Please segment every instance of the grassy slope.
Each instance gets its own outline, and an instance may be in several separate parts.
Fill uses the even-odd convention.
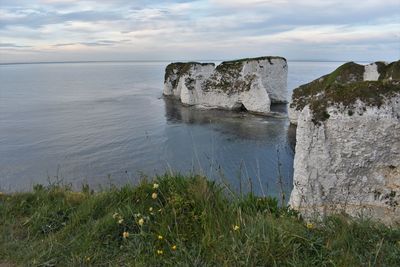
[[[367,221],[352,221],[343,217],[332,217],[317,226],[305,223],[290,210],[279,208],[275,199],[233,195],[225,188],[199,177],[163,176],[155,180],[159,187],[155,189],[152,183],[142,182],[138,187],[126,186],[120,189],[114,188],[93,194],[86,188],[80,192],[73,192],[66,188],[53,186],[46,188],[37,186],[33,192],[8,195],[0,194],[0,263],[9,262],[25,266],[77,266],[94,265],[163,266],[167,265],[192,266],[343,266],[400,266],[400,229],[387,227]],[[124,231],[130,234],[127,238],[123,238]],[[152,193],[157,193],[157,197],[153,200]]]

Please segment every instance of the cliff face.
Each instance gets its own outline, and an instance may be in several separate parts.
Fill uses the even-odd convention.
[[[324,98],[327,90],[330,90],[331,87],[336,87],[339,85],[346,85],[357,82],[366,81],[383,81],[400,80],[400,60],[389,64],[382,62],[377,62],[366,65],[362,65],[352,62],[345,63],[330,74],[321,77],[309,83],[294,89],[291,102],[288,109],[289,120],[293,124],[297,124],[298,117],[303,108],[315,100]]]
[[[287,88],[287,64],[285,58],[275,57],[260,57],[262,58],[246,59],[223,62],[216,67],[211,63],[199,63],[195,62],[183,63],[173,63],[167,66],[165,75],[164,86],[164,95],[174,96],[180,99],[183,104],[205,106],[207,107],[229,109],[239,109],[244,108],[251,112],[266,114],[270,112],[270,103],[286,102]]]
[[[379,81],[352,82],[345,84],[337,83],[325,89],[321,98],[317,93],[313,95],[305,95],[303,99],[298,99],[297,105],[305,105],[297,114],[296,149],[294,163],[294,188],[291,195],[289,204],[308,218],[322,216],[327,214],[344,212],[353,216],[362,216],[371,217],[388,224],[400,223],[400,81],[393,81],[393,76],[388,75],[386,79]],[[366,74],[361,73],[363,78],[367,76],[373,78],[377,77],[376,72]],[[313,81],[317,83],[322,81]]]

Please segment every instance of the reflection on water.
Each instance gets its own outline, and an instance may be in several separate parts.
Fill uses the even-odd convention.
[[[177,100],[169,98],[164,98],[165,104],[165,115],[171,127],[166,128],[167,146],[171,152],[175,146],[175,155],[170,155],[170,158],[178,158],[189,159],[192,169],[203,172],[208,176],[216,179],[220,178],[222,174],[227,177],[231,177],[230,182],[235,186],[239,186],[240,180],[253,183],[256,193],[262,193],[261,187],[272,194],[278,194],[276,185],[279,171],[283,176],[285,190],[289,191],[291,186],[293,151],[290,147],[289,137],[294,138],[290,133],[286,114],[276,117],[269,117],[253,115],[246,112],[236,112],[214,109],[201,109],[191,106],[184,106]],[[286,110],[286,104],[273,107],[275,112]],[[187,131],[178,130],[184,125]]]
[[[165,114],[166,118],[169,123],[182,123],[204,125],[204,124],[219,125],[215,130],[221,131],[221,133],[245,140],[263,140],[268,139],[271,143],[279,142],[282,138],[282,134],[287,127],[286,112],[286,104],[278,104],[272,107],[273,112],[282,112],[281,116],[269,117],[256,115],[246,112],[229,111],[218,109],[208,109],[182,105],[179,100],[168,97],[164,97],[165,105]]]

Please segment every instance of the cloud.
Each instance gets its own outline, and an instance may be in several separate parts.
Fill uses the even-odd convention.
[[[88,47],[95,46],[112,46],[117,44],[126,43],[127,43],[131,40],[126,39],[124,40],[117,40],[119,41],[111,40],[100,40],[88,42],[84,42],[68,43],[62,43],[54,44],[53,47],[58,47],[75,46],[79,45],[86,46],[90,46]]]
[[[24,45],[20,45],[12,43],[0,43],[0,48],[30,48],[31,46]]]
[[[48,58],[57,53],[57,60],[61,57],[68,59],[73,55],[87,57],[91,60],[107,58],[129,57],[142,59],[183,58],[192,59],[207,58],[222,58],[274,54],[295,58],[316,56],[327,59],[384,59],[392,60],[400,57],[399,45],[400,41],[400,4],[398,0],[365,0],[361,5],[358,1],[338,0],[306,0],[300,1],[278,0],[233,0],[185,1],[171,0],[145,1],[111,0],[105,1],[83,0],[0,0],[0,35],[3,43],[1,60],[19,60],[19,57],[27,57],[26,53],[18,55],[19,51],[36,51],[32,59],[42,56]],[[15,49],[8,54],[7,49]],[[316,51],[314,56],[312,50]]]

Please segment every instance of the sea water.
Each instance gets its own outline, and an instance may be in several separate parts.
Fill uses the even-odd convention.
[[[242,113],[217,110],[206,110],[183,106],[177,101],[162,97],[164,71],[168,62],[92,62],[86,63],[17,64],[0,65],[0,189],[4,191],[18,191],[31,189],[33,185],[60,182],[79,188],[83,184],[88,184],[95,188],[113,185],[135,184],[141,178],[165,173],[200,174],[215,180],[227,182],[236,190],[253,191],[257,194],[279,195],[282,191],[289,192],[292,187],[294,148],[294,128],[289,126],[287,117],[265,117]],[[334,70],[341,62],[289,62],[288,92],[299,85],[308,82]],[[286,106],[279,105],[272,108],[285,113]]]

